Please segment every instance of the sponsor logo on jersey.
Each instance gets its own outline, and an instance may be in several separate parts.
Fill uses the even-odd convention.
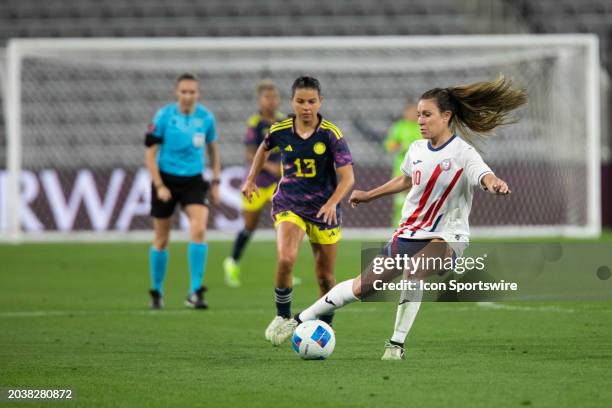
[[[286,146],[284,150],[287,151],[292,152],[293,150],[291,145],[287,145],[289,146]]]
[[[326,148],[325,144],[321,142],[317,142],[314,146],[313,149],[316,154],[320,155],[326,152]]]
[[[417,160],[412,162],[413,165],[418,165],[416,164],[422,163],[422,160]]]
[[[442,169],[442,170],[447,171],[451,168],[451,160],[449,159],[445,159],[441,161],[440,165]]]

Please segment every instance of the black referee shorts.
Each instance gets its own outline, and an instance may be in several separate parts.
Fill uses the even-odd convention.
[[[209,183],[204,180],[201,175],[189,176],[188,177],[172,175],[160,172],[161,177],[164,184],[170,191],[172,196],[169,201],[163,202],[158,198],[156,189],[152,184],[151,195],[151,208],[150,215],[155,218],[168,218],[173,215],[176,204],[179,202],[183,209],[186,205],[193,204],[199,204],[209,206],[209,202],[206,196],[209,188]]]

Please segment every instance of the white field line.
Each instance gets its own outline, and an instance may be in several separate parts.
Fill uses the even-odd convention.
[[[196,314],[267,314],[273,313],[273,309],[254,309],[238,310],[234,309],[198,311],[187,309],[182,310],[163,310],[159,311],[149,310],[79,310],[72,311],[62,310],[52,310],[0,312],[0,318],[25,317],[60,317],[93,316],[110,316],[123,315],[146,316],[153,316],[157,317],[183,315]],[[371,308],[350,308],[342,311],[342,313],[373,313],[379,311],[379,309],[370,307]]]
[[[112,316],[119,315],[150,316],[157,317],[196,314],[200,313],[207,314],[267,314],[272,313],[272,309],[252,309],[240,310],[232,309],[199,311],[195,311],[187,309],[181,310],[164,310],[160,311],[142,310],[51,310],[25,311],[14,311],[0,312],[0,318],[60,317],[93,316]],[[573,313],[583,311],[570,308],[564,308],[556,306],[527,306],[503,304],[492,302],[478,302],[476,303],[464,303],[451,307],[429,309],[426,313],[435,312],[475,312],[479,310],[495,311],[499,310],[504,311],[537,312],[550,313]],[[376,307],[357,306],[342,309],[341,313],[376,313],[382,311]],[[584,308],[592,312],[597,312],[612,313],[612,309]]]
[[[477,302],[477,306],[483,309],[488,310],[502,310],[513,311],[536,312],[545,312],[568,313],[573,313],[577,311],[575,309],[567,308],[563,308],[556,306],[524,306],[503,304],[492,302]]]

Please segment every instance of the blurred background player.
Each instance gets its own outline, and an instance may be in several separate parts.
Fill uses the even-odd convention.
[[[242,213],[244,221],[244,228],[239,232],[234,241],[231,257],[226,258],[223,264],[226,284],[231,287],[240,287],[240,273],[239,262],[245,248],[257,226],[264,206],[271,200],[281,175],[280,156],[277,148],[268,157],[255,181],[259,189],[260,195],[252,197],[250,202],[243,195]],[[279,92],[275,84],[270,80],[263,80],[256,86],[256,92],[258,104],[258,113],[253,114],[248,120],[245,139],[246,155],[246,161],[250,169],[255,153],[269,131],[271,125],[286,118],[278,109],[280,102]]]
[[[470,142],[475,135],[493,131],[496,127],[509,123],[507,115],[513,110],[525,104],[527,99],[525,91],[511,88],[511,82],[501,77],[495,81],[448,88],[435,88],[423,93],[418,104],[418,122],[423,140],[413,143],[407,153],[401,166],[402,174],[369,191],[353,190],[349,200],[353,207],[392,194],[408,190],[402,220],[385,249],[384,254],[393,257],[397,255],[419,256],[423,253],[432,258],[450,258],[461,257],[469,238],[469,214],[471,209],[474,187],[479,187],[495,195],[507,195],[511,192],[507,184],[493,173]],[[338,284],[328,293],[304,311],[295,316],[292,326],[296,327],[301,322],[320,318],[347,304],[366,297],[373,292],[371,270]],[[404,358],[404,342],[419,309],[422,297],[422,290],[403,290],[397,309],[394,332],[390,340],[386,342],[383,360],[399,360]],[[419,270],[403,279],[420,280],[441,270]],[[286,340],[292,333],[283,332],[277,336],[278,343]]]
[[[272,201],[272,212],[277,232],[277,259],[275,285],[276,316],[265,330],[265,338],[277,346],[277,332],[292,332],[295,327],[291,314],[292,286],[292,272],[303,237],[308,234],[315,261],[315,270],[321,296],[335,284],[334,274],[337,244],[341,237],[340,226],[341,221],[340,202],[352,187],[354,180],[351,154],[339,128],[318,114],[322,101],[320,82],[316,78],[305,76],[297,79],[293,82],[291,104],[296,117],[273,124],[268,135],[258,149],[242,191],[248,200],[259,194],[256,179],[272,149],[280,148],[283,175]],[[331,324],[333,312],[320,317]]]
[[[407,151],[411,143],[421,138],[417,121],[417,105],[410,100],[407,100],[403,112],[403,117],[394,123],[389,130],[384,146],[386,151],[393,154],[394,158],[392,177],[396,177],[402,174],[400,168]],[[402,207],[405,199],[406,194],[396,194],[393,199],[393,212],[392,225],[397,226],[401,218]]]
[[[213,204],[218,203],[219,193],[220,160],[216,141],[217,135],[214,115],[208,109],[198,102],[199,92],[198,78],[193,74],[185,73],[177,77],[175,89],[177,102],[171,103],[158,110],[148,130],[145,140],[146,150],[145,161],[152,180],[151,211],[155,234],[154,241],[149,254],[152,285],[151,294],[151,308],[158,309],[163,307],[163,284],[168,262],[168,253],[167,249],[174,210],[177,203],[181,205],[189,220],[190,240],[188,247],[188,257],[191,280],[190,289],[184,305],[196,309],[204,309],[208,307],[204,297],[205,287],[203,281],[208,251],[205,235],[209,210],[206,196],[210,185],[203,179],[202,174],[205,167],[204,154],[206,146],[213,172],[210,191]]]

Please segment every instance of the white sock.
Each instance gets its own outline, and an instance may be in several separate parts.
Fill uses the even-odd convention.
[[[391,337],[391,341],[403,344],[420,308],[423,293],[421,289],[416,289],[414,290],[404,290],[401,295],[399,304],[397,308],[395,324],[393,336]]]
[[[299,319],[302,321],[314,320],[321,316],[330,314],[337,309],[345,305],[359,300],[354,294],[352,288],[354,279],[350,279],[342,282],[333,287],[327,294],[318,300],[312,305],[299,314]]]

